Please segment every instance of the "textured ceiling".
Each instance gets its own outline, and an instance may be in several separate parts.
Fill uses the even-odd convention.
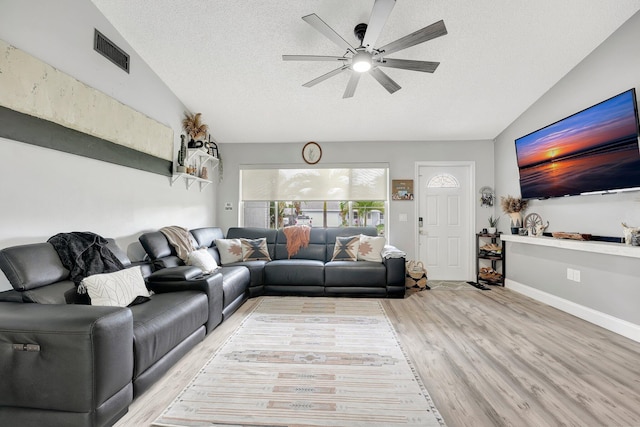
[[[396,53],[390,57],[442,62],[434,74],[386,68],[385,72],[403,88],[391,95],[368,74],[362,77],[353,98],[341,99],[349,77],[345,72],[311,88],[301,87],[307,82],[337,67],[333,62],[283,62],[281,54],[343,55],[343,51],[300,18],[314,12],[352,45],[358,44],[353,32],[354,26],[369,19],[374,0],[192,0],[188,2],[172,0],[91,0],[137,52],[192,112],[202,112],[204,122],[210,125],[212,135],[219,142],[387,141],[493,139],[640,8],[640,0],[398,0],[376,46],[388,43],[443,18],[448,30],[447,35]]]

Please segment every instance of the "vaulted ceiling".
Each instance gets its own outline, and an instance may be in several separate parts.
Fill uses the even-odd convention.
[[[344,55],[344,51],[300,18],[314,12],[353,46],[359,44],[352,31],[357,23],[368,21],[375,0],[192,0],[188,2],[171,0],[91,0],[112,24],[186,106],[191,112],[200,112],[218,142],[388,141],[492,139],[496,136],[627,20],[640,9],[640,0],[474,0],[398,0],[379,38],[378,47],[443,19],[449,34],[396,53],[392,57],[441,62],[434,74],[387,68],[383,70],[403,88],[391,95],[368,74],[362,77],[353,98],[342,98],[350,73],[343,73],[310,88],[301,85],[339,66],[331,62],[284,62],[282,54]],[[630,54],[636,54],[636,46],[629,46]]]

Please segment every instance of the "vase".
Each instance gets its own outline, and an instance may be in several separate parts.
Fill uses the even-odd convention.
[[[522,216],[521,212],[511,212],[507,214],[510,216],[511,220],[511,233],[514,234],[519,234],[519,229],[522,225]]]

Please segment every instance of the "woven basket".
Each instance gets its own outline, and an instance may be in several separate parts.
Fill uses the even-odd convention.
[[[406,263],[406,268],[405,289],[414,289],[421,290],[430,289],[427,283],[427,271],[424,267],[423,262],[411,260]]]

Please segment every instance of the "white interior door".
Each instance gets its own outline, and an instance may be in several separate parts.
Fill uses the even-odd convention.
[[[472,184],[472,165],[429,164],[418,166],[418,215],[422,220],[422,225],[418,227],[419,258],[428,270],[428,278],[439,280],[472,280],[472,241],[471,237],[473,209],[470,199]]]

